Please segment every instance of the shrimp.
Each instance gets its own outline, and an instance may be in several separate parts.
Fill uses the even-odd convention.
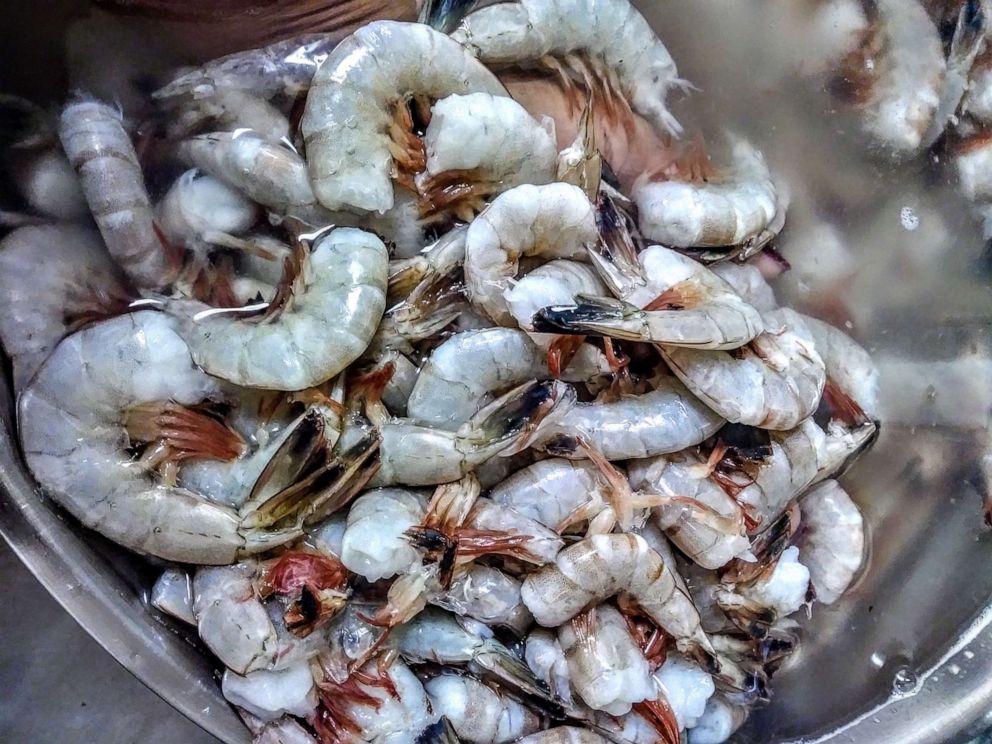
[[[825,366],[805,325],[798,317],[785,315],[781,309],[762,314],[766,330],[747,345],[731,352],[695,349],[668,345],[662,347],[663,356],[674,373],[696,395],[727,421],[776,430],[790,430],[812,414],[818,405],[826,380]]]
[[[648,23],[627,0],[597,0],[591,3],[578,0],[523,0],[518,3],[498,5],[477,10],[465,18],[451,36],[488,65],[507,66],[530,62],[545,62],[567,82],[572,75],[582,82],[590,95],[595,93],[621,112],[629,112],[631,107],[650,121],[661,131],[678,134],[682,129],[664,103],[668,90],[686,85],[679,78],[674,60]]]
[[[255,718],[249,714],[242,712],[241,716],[253,736],[252,744],[317,744],[316,740],[308,732],[297,720],[291,717],[284,717],[274,721],[264,722]]]
[[[153,586],[148,600],[150,604],[158,610],[185,623],[192,625],[196,625],[196,619],[193,613],[193,597],[191,577],[186,571],[176,568],[168,568],[160,575]]]
[[[422,496],[414,492],[395,488],[383,488],[368,492],[356,499],[349,510],[347,524],[342,540],[340,558],[347,568],[370,581],[391,577],[406,570],[419,560],[419,554],[413,545],[404,538],[408,529],[420,523],[425,514],[426,504]]]
[[[469,567],[467,571],[455,575],[449,588],[443,593],[429,598],[431,603],[460,615],[469,617],[491,626],[503,626],[520,635],[531,625],[533,619],[520,597],[520,581],[493,567],[477,564]]]
[[[365,351],[384,312],[388,265],[387,251],[382,241],[369,233],[351,228],[335,228],[301,239],[293,256],[292,275],[284,280],[283,295],[270,304],[262,316],[241,318],[245,311],[215,310],[195,300],[172,300],[165,305],[168,311],[178,316],[193,359],[205,371],[240,385],[277,390],[300,390],[321,384],[348,366]]]
[[[846,334],[821,320],[787,309],[783,311],[787,317],[799,316],[813,340],[817,351],[824,362],[827,378],[836,386],[852,399],[866,416],[873,419],[878,418],[879,372],[868,352]]]
[[[319,518],[317,503],[332,503],[344,480],[317,495],[302,489],[267,500],[253,500],[238,510],[204,500],[199,494],[175,485],[169,475],[180,460],[199,457],[231,460],[240,453],[244,442],[220,421],[195,407],[206,401],[224,400],[222,385],[196,367],[173,319],[158,313],[146,311],[109,320],[80,331],[61,342],[19,399],[20,438],[27,463],[43,488],[85,525],[135,551],[175,561],[202,564],[229,564],[241,556],[267,550],[301,536],[303,516]],[[134,462],[127,443],[150,442],[141,460]],[[160,482],[152,469],[158,464],[166,470]],[[327,470],[329,484],[335,474]]]
[[[715,685],[710,674],[692,662],[676,657],[670,657],[654,674],[654,679],[661,689],[662,693],[672,710],[679,729],[690,729],[696,725],[699,718],[704,712],[706,704],[715,691]]]
[[[777,189],[762,154],[745,140],[730,135],[732,167],[726,175],[701,183],[672,180],[645,182],[635,186],[632,195],[638,209],[640,230],[647,239],[678,248],[694,248],[762,245],[771,237],[768,229],[779,210]],[[753,252],[753,248],[746,248],[745,253]]]
[[[578,615],[558,628],[558,640],[568,664],[569,676],[572,687],[589,707],[616,716],[628,713],[632,705],[654,697],[656,693],[649,665],[636,641],[630,634],[623,616],[610,605],[601,605]]]
[[[259,670],[242,676],[226,669],[221,681],[222,694],[231,704],[240,707],[264,721],[271,721],[289,715],[305,718],[313,713],[317,705],[316,691],[308,662],[301,660],[277,670]]]
[[[960,111],[982,125],[992,123],[992,54],[987,49],[978,57],[970,71],[969,83],[961,102]]]
[[[522,185],[501,194],[470,224],[466,237],[464,272],[469,301],[499,325],[510,326],[515,324],[504,297],[518,270],[519,258],[527,256],[540,256],[544,258],[584,258],[586,249],[597,241],[597,235],[593,207],[580,188],[568,184],[554,183],[542,186]]]
[[[688,744],[723,744],[744,723],[748,715],[748,709],[740,705],[733,704],[723,694],[717,693],[709,699],[703,712],[697,719],[696,724],[688,733]]]
[[[538,731],[541,722],[539,716],[518,701],[504,694],[497,688],[492,688],[471,677],[446,673],[429,679],[424,686],[435,712],[449,720],[460,740],[472,744],[506,744]]]
[[[518,740],[518,744],[609,744],[610,740],[599,734],[589,729],[571,726],[560,726],[535,733]]]
[[[525,640],[524,657],[526,662],[536,676],[565,707],[566,711],[571,712],[577,708],[573,700],[567,660],[555,632],[539,627],[531,631]]]
[[[385,213],[394,206],[393,174],[423,170],[423,144],[401,123],[409,117],[406,101],[411,97],[443,98],[449,95],[482,92],[498,96],[507,94],[499,80],[454,40],[426,26],[392,21],[378,21],[363,26],[336,46],[314,75],[301,124],[307,154],[310,179],[319,202],[329,209]]]
[[[123,125],[121,111],[95,100],[83,98],[71,102],[62,112],[59,128],[59,135],[64,149],[81,182],[82,189],[109,252],[131,281],[140,287],[154,288],[168,284],[178,271],[178,261],[168,253],[158,234],[139,162],[129,136]]]
[[[688,451],[676,454],[633,461],[627,465],[632,488],[664,495],[666,501],[652,510],[652,516],[656,525],[665,531],[671,541],[692,560],[703,567],[713,569],[721,567],[734,558],[750,553],[750,541],[746,535],[744,514],[739,504],[717,483],[712,480],[706,464],[701,458]]]
[[[992,180],[988,176],[988,170],[992,160],[992,147],[989,147],[990,138],[986,133],[982,132],[964,140],[958,147],[954,155],[954,160],[961,192],[968,200],[976,204],[982,204],[992,201]]]
[[[95,231],[81,226],[57,225],[22,226],[0,240],[0,293],[5,299],[6,310],[0,317],[0,339],[13,367],[14,388],[21,391],[63,337],[88,321],[125,312],[132,297],[132,291]]]
[[[800,559],[808,568],[811,583],[816,591],[816,599],[825,604],[832,604],[846,591],[863,564],[867,539],[864,520],[857,506],[836,481],[827,480],[809,490],[801,499],[802,517]]]
[[[716,432],[725,422],[710,407],[698,400],[674,377],[666,377],[659,380],[652,391],[639,395],[628,396],[612,402],[578,403],[545,428],[535,446],[556,456],[581,458],[585,454],[579,446],[580,439],[609,460],[640,458],[679,451],[698,444]]]
[[[462,225],[452,228],[431,244],[425,247],[415,255],[408,258],[390,261],[389,294],[391,299],[411,296],[418,287],[431,285],[448,276],[463,265],[464,260],[466,225]]]
[[[712,266],[711,270],[733,288],[742,299],[759,312],[766,312],[775,309],[779,306],[773,290],[757,267],[750,263],[724,262]]]
[[[55,220],[76,221],[88,218],[90,212],[78,178],[62,149],[58,145],[40,150],[14,156],[11,165],[11,180],[33,212]]]
[[[486,404],[494,392],[534,379],[549,379],[551,375],[544,355],[524,332],[505,327],[454,334],[434,350],[422,368],[407,403],[408,416],[414,421],[440,429],[455,430]],[[582,347],[562,376],[566,381],[585,381],[610,372],[609,365],[602,353],[587,345]]]
[[[554,564],[534,571],[525,578],[522,588],[522,598],[538,623],[546,627],[556,627],[569,620],[591,603],[599,602],[620,591],[628,593],[655,622],[675,638],[677,647],[684,653],[696,653],[712,660],[712,647],[699,625],[699,617],[687,595],[679,591],[672,571],[657,553],[649,547],[641,536],[633,534],[592,535],[559,552]]]
[[[534,331],[532,320],[539,310],[550,305],[565,305],[574,303],[579,295],[604,296],[608,290],[593,268],[586,264],[566,259],[557,259],[538,267],[517,280],[504,295],[508,309],[518,326],[527,331]],[[541,337],[534,339],[541,344]]]
[[[206,128],[221,130],[252,129],[271,142],[289,141],[291,124],[281,110],[268,101],[249,92],[228,89],[216,92],[209,96],[182,100],[168,112],[169,118],[166,127],[166,137],[178,138]]]
[[[805,604],[810,582],[810,571],[799,559],[799,549],[792,545],[783,551],[770,571],[766,571],[753,581],[739,583],[732,589],[725,589],[718,593],[719,606],[733,618],[739,607],[750,618],[761,616],[769,624],[778,618],[789,616]]]

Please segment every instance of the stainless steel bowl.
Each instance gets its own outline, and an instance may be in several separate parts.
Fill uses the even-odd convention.
[[[992,723],[992,575],[988,532],[982,524],[982,487],[977,463],[987,445],[988,397],[938,376],[923,390],[891,363],[882,369],[885,400],[882,434],[875,448],[845,477],[845,483],[864,510],[873,538],[869,569],[848,596],[832,608],[817,607],[805,625],[805,643],[797,658],[774,679],[775,703],[755,713],[736,740],[747,742],[805,741],[917,744],[961,741]],[[0,532],[44,586],[109,653],[169,703],[225,742],[246,742],[249,736],[219,693],[215,662],[201,652],[195,638],[148,607],[145,601],[157,568],[80,527],[40,493],[25,470],[12,434],[12,404],[6,378],[0,382]],[[852,174],[842,168],[813,176],[847,204],[860,202],[861,267],[873,279],[849,288],[861,309],[858,334],[879,357],[920,362],[918,370],[939,370],[926,360],[949,360],[968,354],[987,362],[992,343],[992,321],[987,260],[981,261],[980,240],[949,180],[935,172],[919,206],[924,221],[938,218],[951,228],[950,251],[906,274],[904,251],[923,250],[930,235],[864,228],[876,211],[896,221],[902,194],[890,205],[877,186],[894,191],[904,178],[917,178],[915,166],[883,167],[867,161]],[[724,3],[641,3],[647,17],[661,29],[692,29],[692,34],[663,34],[684,75],[695,81],[713,81],[702,101],[702,115],[737,110],[741,127],[771,154],[782,140],[830,140],[831,146],[812,148],[850,158],[852,145],[839,119],[826,121],[822,129],[792,135],[755,113],[754,85],[746,62],[761,58],[760,41],[745,39],[728,48],[723,40],[745,35]],[[54,36],[50,23],[22,18],[17,24],[5,23],[15,11],[0,9],[0,23],[21,30],[17,50]],[[1,66],[10,77],[17,60]],[[62,64],[53,48],[49,64]]]

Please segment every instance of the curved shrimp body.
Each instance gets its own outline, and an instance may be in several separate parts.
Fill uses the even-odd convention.
[[[717,264],[711,267],[712,271],[731,286],[734,291],[746,302],[759,312],[766,312],[780,307],[771,286],[762,275],[760,270],[751,263],[740,263],[732,261]]]
[[[540,718],[520,702],[471,677],[453,674],[442,674],[427,681],[424,686],[436,714],[446,717],[452,725],[460,740],[472,744],[507,744],[540,729]]]
[[[0,318],[0,340],[13,365],[15,390],[22,389],[53,350],[58,342],[75,324],[84,322],[90,317],[119,312],[126,308],[129,298],[126,282],[95,231],[74,225],[24,226],[6,235],[0,243],[0,291],[6,307]]]
[[[609,744],[610,740],[589,729],[570,726],[560,726],[535,733],[518,740],[519,744]]]
[[[622,615],[610,605],[601,605],[577,616],[558,629],[558,640],[567,661],[570,681],[576,692],[590,708],[618,716],[630,712],[632,704],[655,697],[656,692],[649,665],[638,644],[631,634]]]
[[[815,347],[824,362],[827,378],[853,399],[868,417],[874,419],[878,417],[879,381],[879,372],[868,352],[842,331],[818,319],[786,310],[786,317],[798,315],[814,341]]]
[[[697,564],[710,569],[719,568],[732,559],[748,552],[750,548],[750,541],[746,534],[742,509],[738,503],[710,478],[706,463],[699,457],[687,452],[679,454],[633,461],[627,467],[632,488],[667,496],[667,501],[651,511],[656,524],[665,531],[671,541]]]
[[[524,0],[518,3],[483,8],[468,15],[451,35],[489,65],[510,65],[538,61],[547,56],[560,58],[585,80],[590,92],[600,87],[592,78],[604,78],[601,84],[612,97],[624,96],[632,107],[660,129],[677,135],[682,129],[665,105],[666,92],[681,85],[674,60],[647,22],[627,0]]]
[[[810,580],[815,589],[817,599],[825,604],[833,604],[847,589],[864,562],[866,539],[864,520],[856,504],[836,481],[828,480],[812,488],[801,499],[803,534],[799,559],[808,567]]]
[[[640,458],[676,452],[698,444],[716,432],[725,421],[709,407],[697,399],[675,378],[669,377],[661,380],[651,392],[625,397],[617,401],[598,403],[579,403],[546,428],[537,443],[538,447],[554,455],[580,458],[584,456],[578,445],[578,437],[600,452],[609,460]]]
[[[420,523],[424,516],[426,504],[420,494],[400,489],[384,488],[370,491],[357,498],[349,509],[346,528],[342,540],[340,559],[349,570],[362,576],[370,581],[391,577],[404,571],[420,559],[419,553],[405,537],[406,530]]]
[[[772,222],[777,212],[777,191],[763,155],[752,145],[743,139],[732,138],[731,167],[725,177],[702,183],[675,181],[649,182],[634,188],[633,198],[638,208],[638,225],[645,238],[670,246],[684,248],[736,246],[756,240]]]
[[[110,253],[130,279],[139,287],[158,287],[169,283],[179,267],[169,257],[157,234],[152,211],[139,162],[129,136],[123,125],[121,111],[98,101],[84,99],[70,103],[62,112],[59,128],[59,135],[64,149],[81,182],[83,192]]]
[[[243,676],[225,669],[221,684],[222,694],[231,704],[243,709],[263,720],[270,721],[278,719],[285,715],[292,715],[305,718],[312,714],[317,705],[317,696],[309,665],[306,661],[300,661],[278,670],[260,670]]]
[[[520,581],[492,567],[475,563],[465,573],[457,574],[446,592],[430,599],[431,603],[486,624],[506,627],[518,633],[523,633],[532,623],[532,617],[520,597]]]
[[[385,308],[388,261],[386,246],[374,235],[354,228],[336,228],[318,236],[310,253],[300,259],[300,268],[294,286],[282,307],[272,307],[264,317],[238,318],[236,312],[215,311],[199,302],[181,300],[168,303],[167,308],[182,318],[182,329],[195,362],[211,374],[244,386],[281,390],[300,390],[318,385],[341,371],[366,351]]]
[[[758,311],[741,298],[726,282],[700,263],[663,246],[650,246],[633,259],[617,261],[598,252],[591,254],[600,272],[620,301],[604,298],[582,298],[577,305],[545,308],[534,319],[536,329],[606,335],[629,340],[669,344],[702,349],[734,349],[746,344],[763,330],[764,324]]]
[[[180,176],[156,207],[158,222],[164,235],[172,245],[185,246],[202,252],[205,244],[225,242],[230,243],[230,237],[247,231],[256,221],[258,214],[255,204],[239,191],[217,179],[199,174],[194,168]]]
[[[559,552],[554,565],[544,567],[528,575],[522,586],[522,598],[538,623],[546,627],[556,627],[574,617],[585,607],[603,600],[621,591],[627,592],[656,623],[674,637],[679,648],[684,651],[696,649],[711,653],[711,646],[699,624],[699,617],[688,596],[678,590],[674,574],[659,555],[639,535],[625,533],[589,536]]]
[[[340,43],[322,64],[313,79],[301,125],[307,153],[311,182],[319,201],[327,208],[385,212],[395,204],[391,175],[394,165],[393,151],[399,147],[391,138],[396,106],[405,106],[407,97],[418,95],[438,99],[454,94],[477,92],[507,95],[499,80],[455,41],[427,26],[382,20],[364,26]]]
[[[764,314],[763,319],[766,330],[745,346],[731,352],[695,349],[675,346],[662,346],[663,356],[671,369],[691,391],[727,421],[778,430],[792,429],[813,413],[820,399],[826,380],[825,366],[806,327],[799,318],[775,310]]]
[[[748,708],[730,703],[724,695],[718,693],[709,699],[702,714],[697,720],[696,726],[691,729],[688,733],[689,744],[721,744],[729,739],[732,734],[744,723],[748,715]]]
[[[19,399],[20,438],[27,463],[42,486],[80,521],[115,541],[139,552],[187,563],[227,564],[246,554],[265,550],[302,535],[297,526],[283,529],[253,527],[257,513],[211,503],[183,488],[161,484],[122,447],[129,439],[125,422],[129,410],[144,404],[170,402],[183,407],[223,398],[220,383],[196,367],[173,319],[155,312],[142,312],[106,321],[75,334],[62,341]]]
[[[544,352],[522,331],[503,327],[455,334],[435,349],[421,370],[407,403],[408,416],[416,422],[447,430],[457,429],[491,398],[492,393],[534,379],[549,379],[551,375]],[[584,345],[562,376],[567,380],[584,381],[609,373],[609,366],[603,354],[590,345]]]
[[[526,256],[539,256],[545,258],[585,258],[587,248],[596,242],[597,234],[593,206],[580,188],[565,183],[554,183],[541,186],[522,185],[501,194],[470,225],[467,233],[464,269],[469,300],[499,325],[513,326],[515,322],[504,296],[517,273],[519,258]]]
[[[590,265],[567,259],[558,259],[539,266],[516,281],[504,295],[508,309],[519,327],[528,331],[533,331],[533,318],[538,311],[550,305],[567,305],[575,303],[578,295],[605,296],[609,291]]]

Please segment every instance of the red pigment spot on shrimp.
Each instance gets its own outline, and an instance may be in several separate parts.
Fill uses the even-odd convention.
[[[259,593],[263,598],[275,593],[292,600],[283,615],[289,630],[299,637],[304,637],[336,613],[344,606],[348,575],[347,569],[334,557],[300,551],[288,551],[279,557],[264,564],[258,584]]]

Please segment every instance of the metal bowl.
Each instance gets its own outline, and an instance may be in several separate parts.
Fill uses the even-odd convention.
[[[811,741],[916,744],[962,741],[992,723],[992,573],[988,570],[990,537],[982,523],[982,487],[977,464],[986,447],[992,376],[986,351],[992,347],[992,310],[988,290],[988,264],[978,261],[980,240],[950,182],[935,178],[920,207],[925,221],[936,215],[952,228],[951,250],[912,274],[902,270],[903,253],[925,238],[923,232],[884,232],[864,248],[858,260],[878,279],[849,288],[862,311],[858,334],[874,353],[891,361],[883,367],[883,430],[877,445],[845,478],[845,484],[863,509],[873,537],[869,568],[847,597],[832,607],[816,606],[805,626],[805,642],[796,658],[774,678],[774,704],[755,712],[736,740],[747,742]],[[8,380],[0,373],[0,531],[24,563],[69,613],[113,656],[154,691],[203,728],[230,744],[249,741],[246,730],[219,693],[217,666],[187,631],[154,612],[145,601],[158,568],[82,528],[39,493],[16,450]],[[697,33],[665,36],[684,74],[698,82],[708,77],[724,33],[734,33],[709,4],[641,4],[648,18],[660,28],[693,28]],[[712,86],[704,102],[714,111],[746,110],[747,66],[727,51],[720,72],[727,84]],[[938,361],[958,359],[963,353],[977,359],[976,374],[990,374],[985,380],[942,379]],[[758,116],[747,132],[769,151],[782,134]],[[17,48],[29,48],[53,30],[37,21],[23,25]],[[831,138],[840,153],[851,144],[835,122],[805,136]],[[913,170],[886,167],[873,177],[890,189]],[[935,379],[923,386],[898,365],[904,359]],[[846,174],[826,173],[838,195],[849,188]],[[862,173],[850,178],[850,189],[872,192]],[[888,273],[904,284],[899,292],[886,291]],[[875,192],[871,209],[890,209]],[[759,55],[761,50],[745,45],[738,55]],[[0,23],[16,11],[1,10]],[[898,198],[890,216],[897,220]]]

